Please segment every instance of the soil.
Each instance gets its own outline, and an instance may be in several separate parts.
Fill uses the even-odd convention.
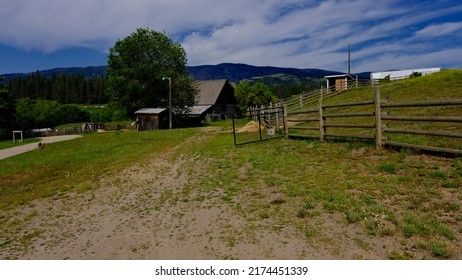
[[[0,238],[3,248],[0,252],[0,259],[197,259],[298,259],[307,257],[317,259],[330,258],[324,252],[306,244],[306,240],[293,228],[261,223],[250,231],[248,222],[220,199],[220,193],[211,194],[203,201],[197,198],[200,194],[194,190],[190,190],[189,199],[175,200],[176,194],[185,192],[185,188],[193,183],[195,179],[204,176],[210,176],[203,167],[207,163],[193,157],[187,158],[174,158],[176,147],[166,154],[129,167],[117,174],[108,174],[98,180],[97,186],[90,185],[84,193],[71,192],[44,199],[34,201],[33,204],[16,208],[15,213],[17,227],[6,237]],[[188,141],[193,144],[201,140],[199,136]]]
[[[263,219],[250,222],[234,208],[223,202],[220,191],[205,193],[191,187],[197,179],[215,175],[207,173],[208,160],[197,156],[175,157],[182,146],[201,142],[206,132],[188,140],[166,153],[128,167],[116,174],[107,174],[97,180],[83,183],[78,187],[83,191],[69,192],[36,201],[32,204],[19,207],[8,213],[1,213],[0,218],[15,217],[11,224],[17,225],[9,230],[8,235],[0,237],[0,259],[152,259],[183,259],[187,260],[202,259],[385,259],[393,249],[402,247],[399,240],[390,236],[378,238],[368,236],[358,229],[361,225],[346,223],[340,213],[327,214],[322,217],[313,217],[313,223],[320,228],[299,229],[292,225],[277,225],[270,219]],[[309,231],[315,232],[320,238],[311,240]],[[284,202],[281,198],[275,197],[272,202]]]

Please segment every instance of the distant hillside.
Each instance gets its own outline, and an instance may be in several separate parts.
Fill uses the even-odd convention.
[[[87,78],[106,76],[106,66],[90,66],[88,67],[80,67],[58,68],[54,68],[54,69],[38,71],[41,75],[47,77],[52,77],[55,73],[55,75],[66,74],[83,74]],[[30,76],[35,72],[29,73],[18,73],[4,74],[0,75],[4,77],[8,80]]]
[[[232,82],[238,82],[242,80],[250,79],[258,77],[268,76],[278,74],[283,74],[305,78],[309,77],[314,78],[321,78],[327,75],[331,75],[340,74],[340,72],[322,70],[320,69],[306,69],[288,68],[265,66],[255,66],[244,64],[223,63],[218,65],[207,65],[187,67],[191,76],[198,80],[219,79],[227,79]]]
[[[274,75],[278,74],[283,75],[288,75],[297,77],[302,80],[306,78],[321,78],[327,75],[333,75],[340,74],[340,72],[330,71],[318,69],[306,69],[288,68],[265,66],[255,66],[244,64],[224,63],[217,65],[212,65],[192,66],[188,67],[188,71],[193,78],[197,80],[226,79],[232,82],[238,82],[242,80],[249,80],[256,77],[261,77]],[[53,74],[58,75],[62,73],[67,74],[83,74],[86,78],[104,76],[106,75],[106,66],[90,66],[83,68],[78,67],[64,68],[57,68],[48,70],[38,71],[42,76],[51,77]],[[9,80],[22,77],[27,77],[33,73],[13,73],[11,74],[3,74],[2,76]]]

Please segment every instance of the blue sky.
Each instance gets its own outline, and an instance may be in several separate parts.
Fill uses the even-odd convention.
[[[186,49],[189,66],[228,62],[267,66],[306,68],[316,68],[347,72],[347,48],[351,45],[352,56],[351,71],[356,72],[431,67],[462,68],[462,2],[458,0],[407,1],[334,0],[320,1],[300,0],[81,0],[1,0],[0,11],[0,74],[41,70],[60,67],[76,67],[106,65],[108,51],[118,39],[122,39],[141,26],[167,33]]]

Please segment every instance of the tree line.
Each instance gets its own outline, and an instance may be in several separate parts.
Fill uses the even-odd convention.
[[[54,74],[50,77],[42,76],[38,71],[25,78],[17,78],[9,81],[9,90],[15,99],[27,98],[34,99],[41,99],[57,101],[62,104],[107,104],[108,98],[106,93],[107,81],[105,77],[99,77],[87,78],[82,74],[67,74],[62,73],[58,75]]]
[[[103,122],[133,118],[133,112],[141,108],[153,107],[164,108],[171,105],[175,111],[185,111],[193,105],[199,90],[187,71],[187,60],[186,53],[180,44],[173,41],[166,34],[148,29],[140,28],[122,40],[118,40],[110,51],[107,72],[107,77],[86,78],[83,74],[55,74],[50,77],[43,76],[38,71],[27,77],[14,79],[8,82],[0,81],[0,136],[14,129],[24,130],[33,128],[54,127],[62,124],[76,122]],[[286,94],[313,86],[311,83],[295,86],[286,85],[270,88],[262,82],[252,83],[243,82],[236,86],[235,94],[239,107],[243,110],[250,106],[260,105],[286,98]],[[86,110],[72,104],[109,104],[102,109],[94,112]]]

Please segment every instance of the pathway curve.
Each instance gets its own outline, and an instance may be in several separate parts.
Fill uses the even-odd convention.
[[[28,152],[34,150],[38,148],[38,143],[30,143],[32,144],[27,144],[15,147],[0,150],[0,160],[13,156]],[[63,141],[75,139],[83,136],[79,135],[63,135],[61,136],[55,136],[43,137],[41,138],[41,142],[45,144]]]

